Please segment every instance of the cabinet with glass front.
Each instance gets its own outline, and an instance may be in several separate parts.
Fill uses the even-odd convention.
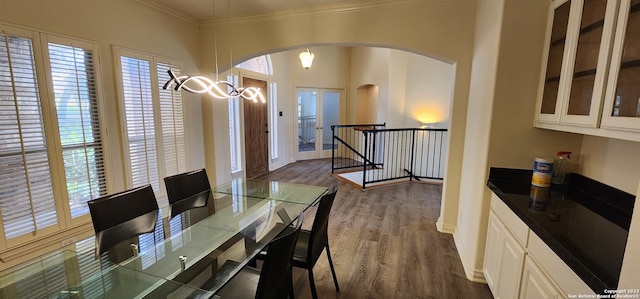
[[[605,92],[605,82],[612,41],[614,21],[618,0],[556,0],[551,3],[547,33],[547,46],[545,50],[544,71],[540,87],[536,118],[536,125],[542,127],[546,124],[555,124],[596,128],[598,124]]]
[[[607,90],[601,124],[601,128],[610,129],[626,130],[640,132],[640,0],[621,0],[620,5],[610,68],[607,86]]]

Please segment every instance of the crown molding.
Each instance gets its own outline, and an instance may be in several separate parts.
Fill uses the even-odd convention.
[[[451,0],[376,0],[378,1],[354,2],[344,4],[332,5],[327,5],[322,7],[284,10],[279,12],[259,15],[241,17],[225,18],[214,20],[203,21],[199,23],[204,26],[208,26],[220,24],[228,24],[251,23],[277,20],[284,18],[305,16],[303,17],[326,15],[332,15],[354,13],[364,11],[375,10],[429,3],[447,2]]]
[[[199,20],[189,16],[185,14],[180,13],[165,6],[152,1],[144,0],[129,0],[141,5],[149,9],[157,11],[185,21],[191,23],[195,25],[200,25],[202,22]]]
[[[182,13],[177,12],[166,6],[162,5],[150,0],[130,0],[148,8],[183,20],[197,25],[206,26],[212,26],[220,24],[232,24],[270,21],[284,18],[306,16],[331,15],[352,13],[364,11],[429,3],[447,2],[451,0],[382,0],[362,2],[353,2],[344,4],[330,5],[315,8],[293,9],[271,13],[249,16],[225,18],[225,17],[212,20],[199,20]]]

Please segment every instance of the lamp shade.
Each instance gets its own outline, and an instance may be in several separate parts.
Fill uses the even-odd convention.
[[[299,55],[300,60],[303,67],[303,68],[308,69],[312,66],[312,63],[315,55],[312,53],[310,51],[307,47],[306,49],[302,51]]]

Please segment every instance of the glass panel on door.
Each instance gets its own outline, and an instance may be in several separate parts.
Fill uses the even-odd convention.
[[[640,0],[635,0],[630,2],[630,6],[624,41],[622,55],[613,106],[609,113],[613,117],[640,117],[640,85],[638,84],[640,76]]]
[[[298,103],[297,107],[298,123],[298,151],[302,152],[316,151],[316,119],[317,91],[298,91]]]
[[[332,137],[331,125],[339,124],[340,114],[340,99],[342,94],[342,90],[328,89],[297,88],[297,134],[298,146],[297,159],[314,159],[331,157],[332,147]]]
[[[553,17],[553,22],[547,62],[546,71],[542,104],[539,112],[542,114],[555,114],[559,87],[562,64],[568,24],[571,1],[567,1],[555,9]]]
[[[607,0],[591,0],[584,3],[576,53],[572,82],[567,111],[567,115],[588,115],[592,112],[591,107],[592,98],[595,88],[599,49],[603,33],[605,14],[607,4]]]
[[[323,109],[322,118],[322,150],[332,150],[332,134],[331,125],[339,125],[339,105],[340,93],[335,91],[326,91],[322,93],[322,105]]]

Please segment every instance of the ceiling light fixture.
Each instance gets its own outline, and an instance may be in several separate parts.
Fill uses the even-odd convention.
[[[312,65],[313,60],[315,56],[314,54],[310,52],[309,48],[304,49],[299,55],[300,60],[303,68],[305,69],[309,69]]]
[[[216,80],[214,81],[204,76],[190,76],[188,75],[178,76],[170,70],[168,71],[170,78],[164,85],[162,89],[168,89],[173,84],[175,84],[173,88],[176,91],[182,90],[193,93],[200,94],[208,94],[217,99],[228,99],[240,97],[257,102],[259,99],[262,103],[266,102],[260,88],[252,87],[236,87],[231,82],[218,80],[219,75],[218,68],[217,41],[217,36],[214,28],[214,42],[215,58]],[[230,44],[230,68],[233,69],[233,62]],[[213,19],[215,19],[215,0],[213,0]],[[230,6],[228,0],[227,7],[227,13],[230,14]],[[187,83],[193,83],[188,87]]]
[[[227,81],[214,81],[204,76],[190,76],[186,75],[182,76],[178,76],[169,69],[170,80],[166,82],[163,88],[166,89],[170,86],[175,83],[174,90],[179,91],[181,89],[188,92],[200,94],[208,94],[217,99],[227,99],[239,97],[256,102],[259,100],[264,104],[266,101],[259,88],[251,87],[246,88],[242,87],[236,87],[231,83]],[[187,86],[187,82],[193,82],[193,86]]]

